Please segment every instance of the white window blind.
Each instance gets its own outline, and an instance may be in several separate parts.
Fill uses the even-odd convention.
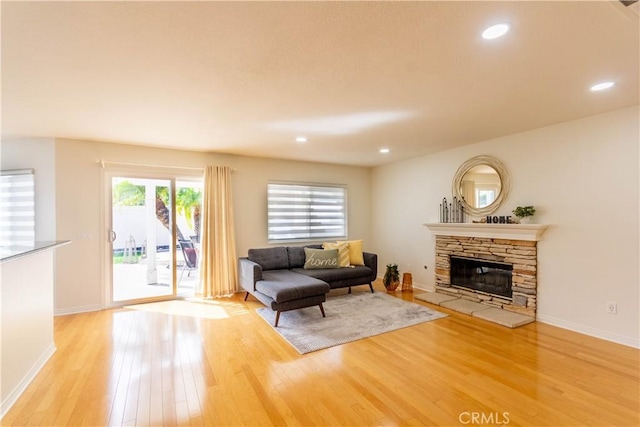
[[[30,169],[26,170],[16,170],[2,171],[0,175],[0,246],[21,245],[32,245],[35,239],[35,187],[33,170]]]
[[[297,184],[268,183],[268,238],[269,242],[334,238],[346,238],[347,233],[346,200],[346,188],[339,186],[328,186]]]

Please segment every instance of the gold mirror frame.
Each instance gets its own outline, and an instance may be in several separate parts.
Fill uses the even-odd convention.
[[[497,210],[508,196],[511,186],[511,182],[508,170],[502,162],[494,157],[481,155],[472,158],[463,163],[458,169],[455,175],[452,186],[452,194],[463,204],[466,215],[474,216],[483,216],[492,214]],[[491,166],[497,173],[501,183],[501,188],[500,192],[494,201],[488,206],[481,208],[474,208],[465,201],[461,192],[462,181],[465,174],[475,167],[482,165]]]

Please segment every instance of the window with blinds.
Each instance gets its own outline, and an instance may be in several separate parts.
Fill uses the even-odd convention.
[[[268,183],[268,242],[297,241],[303,241],[332,238],[346,238],[347,234],[346,195],[346,188],[342,186],[327,186],[298,184]]]
[[[32,169],[25,170],[14,170],[2,171],[0,175],[0,246],[27,245],[32,245],[35,240],[35,193],[34,174]]]

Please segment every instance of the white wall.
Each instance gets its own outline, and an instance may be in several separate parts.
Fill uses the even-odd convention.
[[[237,252],[238,256],[246,255],[248,248],[267,246],[266,199],[266,189],[268,180],[288,180],[309,182],[346,184],[348,188],[349,220],[348,226],[349,238],[365,239],[365,250],[369,241],[370,220],[370,169],[303,162],[275,160],[218,154],[210,154],[117,144],[57,139],[56,146],[57,239],[72,239],[72,244],[57,251],[56,264],[56,314],[99,309],[104,305],[102,258],[107,230],[105,226],[102,175],[104,171],[97,162],[99,160],[146,164],[159,164],[193,168],[203,167],[207,165],[226,165],[234,168],[233,187]]]
[[[113,210],[112,221],[114,231],[116,231],[116,238],[113,243],[113,249],[124,249],[127,245],[128,240],[133,237],[136,247],[141,247],[147,240],[147,206],[115,206]],[[166,228],[162,226],[161,222],[155,219],[155,230],[156,246],[170,246],[170,234]],[[187,239],[194,234],[194,232],[183,215],[178,214],[176,220],[177,227]]]
[[[312,183],[347,184],[348,222],[348,239],[364,239],[364,250],[371,249],[370,233],[370,169],[357,167],[276,160],[269,160],[260,158],[236,157],[235,167],[237,171],[234,175],[234,187],[237,248],[238,253],[246,255],[249,248],[270,246],[268,242],[266,218],[267,218],[267,184],[269,180]]]
[[[636,347],[640,346],[640,324],[639,175],[639,108],[633,107],[543,128],[375,168],[372,173],[372,235],[374,250],[379,253],[379,265],[397,261],[401,270],[414,272],[414,282],[428,289],[434,287],[434,238],[422,223],[438,222],[438,205],[444,197],[451,198],[451,183],[458,166],[475,155],[492,155],[504,161],[512,176],[512,192],[497,215],[509,215],[517,205],[535,205],[537,212],[534,221],[551,225],[538,245],[539,275],[538,320]],[[618,302],[618,315],[607,314],[607,301]]]
[[[35,138],[7,141],[2,141],[0,149],[1,170],[20,169],[34,169],[36,201],[35,212],[35,220],[36,224],[35,237],[36,241],[50,241],[56,239],[55,195],[55,146],[54,139],[48,138]]]

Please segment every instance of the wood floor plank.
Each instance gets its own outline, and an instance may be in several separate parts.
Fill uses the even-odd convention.
[[[284,420],[277,409],[269,397],[269,390],[265,390],[258,378],[253,371],[250,365],[244,364],[242,367],[243,372],[257,398],[270,420],[272,424],[277,426],[285,424]],[[254,417],[255,419],[260,417]]]
[[[301,356],[254,311],[263,305],[251,298],[245,303],[241,296],[204,302],[172,301],[54,318],[57,351],[1,422],[2,426],[57,425],[138,425],[277,426],[458,425],[473,413],[494,419],[507,412],[510,425],[561,426],[595,425],[640,426],[639,350],[536,322],[513,330],[416,300],[419,304],[450,314],[445,318]],[[413,293],[397,293],[393,295],[413,302]],[[329,297],[347,292],[333,290]],[[379,282],[375,289],[384,291]]]

